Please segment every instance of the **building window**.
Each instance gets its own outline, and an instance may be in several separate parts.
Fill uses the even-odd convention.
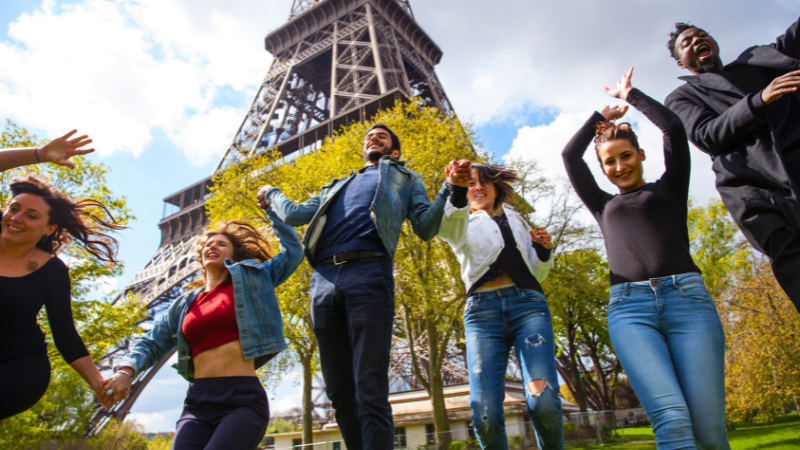
[[[436,444],[436,437],[435,426],[432,424],[427,424],[426,427],[426,444]]]
[[[395,437],[394,448],[397,449],[407,449],[406,428],[404,427],[396,427],[394,433]]]
[[[341,450],[341,442],[333,442],[333,450]]]
[[[467,421],[469,422],[466,422],[466,426],[469,438],[474,440],[475,438],[476,440],[475,433],[475,432],[473,424],[471,421]]]
[[[301,438],[295,438],[292,440],[292,444],[293,448],[301,448],[301,447],[303,443]]]
[[[533,435],[533,428],[530,416],[525,414],[524,418],[524,422],[525,436],[528,437]]]

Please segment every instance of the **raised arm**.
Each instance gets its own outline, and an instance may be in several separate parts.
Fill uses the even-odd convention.
[[[294,203],[289,199],[277,188],[270,186],[262,186],[259,191],[257,196],[259,206],[263,208],[271,206],[279,219],[289,225],[296,227],[310,223],[319,208],[321,200],[319,195],[311,198],[305,202],[298,205]]]
[[[594,139],[597,122],[605,120],[605,117],[598,112],[594,112],[592,115],[568,143],[562,152],[562,156],[569,179],[576,192],[591,213],[597,213],[601,208],[609,194],[600,188],[584,159],[585,152]]]
[[[80,149],[80,147],[87,145],[93,141],[85,135],[70,139],[78,130],[73,130],[65,135],[53,140],[41,147],[33,148],[21,148],[5,149],[0,152],[0,172],[15,168],[20,166],[46,162],[51,162],[69,167],[74,169],[74,163],[69,160],[72,156],[82,155],[93,152],[95,149]]]
[[[629,92],[626,100],[629,104],[641,112],[655,125],[662,131],[664,156],[666,169],[662,179],[668,183],[676,196],[680,196],[683,201],[687,200],[690,178],[691,157],[685,129],[679,117],[665,106],[635,88]]]
[[[282,283],[293,274],[302,261],[303,255],[303,247],[299,237],[294,228],[286,224],[280,219],[272,208],[268,207],[265,210],[267,215],[272,221],[272,227],[279,242],[279,253],[268,261],[264,263],[264,267],[268,272],[275,288]]]
[[[421,176],[416,173],[412,173],[414,185],[412,189],[411,196],[406,216],[411,223],[413,231],[418,237],[424,241],[428,241],[434,238],[438,233],[444,211],[444,207],[449,193],[446,182],[437,194],[433,203],[430,202]]]
[[[137,339],[132,350],[121,361],[115,369],[127,367],[133,370],[133,376],[140,372],[153,366],[170,351],[177,346],[176,336],[178,332],[178,325],[180,313],[185,303],[187,296],[193,294],[186,294],[175,300],[163,314],[157,318],[153,327],[148,333]]]

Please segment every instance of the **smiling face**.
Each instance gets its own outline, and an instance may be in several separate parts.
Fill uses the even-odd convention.
[[[5,242],[17,245],[22,244],[30,244],[34,246],[40,241],[43,236],[52,234],[57,230],[57,225],[49,225],[49,207],[43,198],[37,195],[24,193],[13,197],[2,217],[2,238]]]
[[[721,70],[724,68],[719,57],[719,47],[716,41],[703,30],[696,28],[688,28],[679,35],[675,42],[674,55],[678,62],[679,67],[687,69],[694,75]]]
[[[211,270],[216,272],[222,270],[227,270],[224,264],[225,259],[233,259],[234,250],[230,240],[223,234],[215,234],[208,238],[202,250],[201,254],[203,267],[207,270]]]
[[[386,155],[390,155],[396,158],[399,157],[400,151],[392,149],[392,140],[391,136],[387,130],[380,128],[374,128],[368,132],[365,138],[364,143],[363,157],[366,162],[374,164],[378,162],[380,158]]]
[[[492,183],[482,181],[478,169],[472,168],[471,173],[472,177],[468,184],[468,191],[467,196],[470,202],[470,208],[472,212],[483,210],[487,212],[490,216],[493,215],[495,199],[497,197],[495,188]]]
[[[642,163],[645,159],[644,149],[636,149],[627,139],[617,139],[604,142],[598,145],[597,150],[601,165],[602,170],[610,181],[619,188],[621,193],[629,192],[642,187],[645,183],[643,176],[643,168]]]

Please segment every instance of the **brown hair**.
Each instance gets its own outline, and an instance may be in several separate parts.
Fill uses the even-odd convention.
[[[56,231],[50,235],[46,235],[37,243],[36,247],[50,254],[56,254],[75,240],[88,252],[104,262],[117,263],[116,254],[118,247],[118,241],[102,231],[109,230],[115,231],[128,228],[118,224],[107,207],[99,201],[92,199],[73,201],[55,188],[31,176],[24,179],[14,179],[9,186],[13,197],[26,193],[41,197],[48,205],[48,225],[56,225]],[[91,211],[95,207],[108,216],[110,222]]]
[[[622,139],[628,141],[637,151],[640,149],[637,137],[630,124],[631,123],[623,122],[618,124],[606,120],[597,122],[596,127],[596,135],[594,139],[597,157],[601,164],[602,164],[599,153],[599,145],[610,141]]]
[[[223,235],[231,242],[233,249],[232,261],[237,262],[254,259],[262,263],[272,258],[268,251],[270,243],[257,229],[247,222],[237,220],[223,221],[215,227],[209,227],[198,240],[194,251],[195,257],[202,265],[202,250],[209,239],[216,235]],[[187,290],[204,287],[206,283],[205,270],[202,270],[196,279],[185,284],[183,288]]]
[[[496,192],[496,196],[493,207],[496,211],[503,203],[509,202],[514,197],[515,193],[511,185],[519,181],[519,176],[517,170],[509,166],[477,163],[473,163],[471,167],[477,170],[481,183],[491,183],[494,187]]]

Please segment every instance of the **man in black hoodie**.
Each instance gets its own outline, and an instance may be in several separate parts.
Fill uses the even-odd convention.
[[[667,96],[665,104],[682,118],[690,140],[699,148],[711,156],[716,177],[716,185],[724,203],[745,236],[754,247],[771,258],[774,276],[800,312],[800,204],[797,197],[800,192],[800,50],[797,21],[772,44],[752,47],[746,50],[732,63],[724,66],[719,58],[719,45],[706,31],[692,25],[678,23],[668,42],[668,48],[680,67],[689,70],[692,75],[679,78],[687,82]]]

